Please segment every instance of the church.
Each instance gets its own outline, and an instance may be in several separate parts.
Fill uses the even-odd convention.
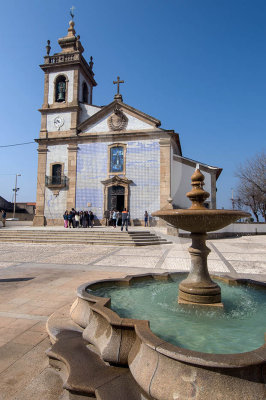
[[[183,156],[179,135],[173,130],[162,129],[159,120],[125,103],[120,92],[123,81],[118,77],[114,82],[117,92],[110,104],[103,106],[93,105],[93,92],[96,85],[92,56],[89,64],[82,55],[84,50],[79,37],[75,32],[73,18],[69,23],[68,34],[57,40],[61,48],[60,52],[50,56],[50,41],[47,42],[44,63],[40,66],[44,73],[44,100],[41,109],[41,127],[38,140],[38,158],[36,214],[33,222],[35,226],[54,225],[62,225],[64,210],[89,210],[94,212],[96,224],[103,224],[106,210],[116,209],[120,211],[125,208],[129,209],[132,225],[143,225],[144,211],[150,213],[163,208],[188,208],[191,204],[185,195],[190,189],[190,178],[197,164],[205,176],[205,189],[211,194],[205,205],[209,208],[216,208],[216,182],[222,170],[196,161]],[[153,220],[155,225],[160,221]]]

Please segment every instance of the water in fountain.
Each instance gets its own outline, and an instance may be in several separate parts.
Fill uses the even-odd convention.
[[[186,306],[176,303],[177,287],[181,280],[180,278],[174,282],[155,281],[136,283],[129,287],[119,286],[106,287],[90,292],[97,296],[111,297],[112,308],[121,317],[149,320],[152,331],[164,340],[178,346],[189,349],[209,353],[237,353],[251,351],[263,345],[266,321],[265,307],[266,303],[266,291],[244,286],[229,286],[223,283],[219,282],[222,289],[224,308],[208,308],[194,305]]]

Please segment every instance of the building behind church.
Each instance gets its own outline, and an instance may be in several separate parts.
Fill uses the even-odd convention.
[[[103,223],[105,210],[128,208],[134,225],[143,223],[144,211],[152,212],[162,208],[186,208],[190,206],[190,202],[185,195],[190,189],[190,178],[198,162],[183,157],[178,132],[162,129],[159,120],[125,103],[119,90],[122,82],[118,76],[116,81],[117,91],[112,102],[104,107],[93,105],[93,91],[97,84],[94,77],[92,56],[88,64],[82,54],[84,50],[74,28],[74,22],[70,21],[67,36],[58,40],[62,52],[50,55],[50,41],[46,45],[47,53],[41,68],[44,72],[44,100],[41,110],[41,128],[38,141],[38,165],[36,211],[34,225],[61,225],[64,212],[73,208],[77,210],[92,210],[98,223]],[[222,169],[198,163],[205,176],[205,188],[211,195],[205,205],[210,208],[216,208],[216,181]]]

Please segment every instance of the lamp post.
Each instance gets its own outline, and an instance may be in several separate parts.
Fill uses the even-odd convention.
[[[232,209],[234,210],[235,203],[234,198],[234,192],[232,187],[231,191],[232,189],[232,199],[231,197],[232,205]]]
[[[18,187],[17,189],[17,177],[22,175],[20,174],[16,174],[15,185],[15,189],[12,190],[15,192],[14,197],[14,205],[13,214],[13,218],[15,218],[16,201],[16,194],[19,189]]]

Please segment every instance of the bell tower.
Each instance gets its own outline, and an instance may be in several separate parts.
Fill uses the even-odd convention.
[[[44,96],[43,105],[39,110],[41,114],[41,126],[39,137],[36,141],[39,145],[38,150],[38,170],[37,181],[36,214],[34,220],[34,225],[41,226],[45,224],[45,210],[48,206],[47,199],[51,194],[59,199],[64,197],[66,206],[71,209],[75,203],[77,147],[78,133],[77,127],[82,117],[82,112],[92,105],[93,87],[97,85],[94,77],[92,56],[88,64],[83,55],[84,49],[80,41],[80,36],[75,34],[74,13],[70,13],[72,18],[70,22],[67,35],[57,40],[62,50],[50,56],[51,47],[49,39],[47,42],[44,63],[40,65],[45,74],[44,85]],[[60,185],[49,184],[53,181],[54,165],[61,166],[61,172]]]
[[[39,111],[41,112],[41,123],[40,138],[48,138],[57,136],[66,137],[77,135],[77,125],[79,121],[79,115],[81,103],[92,104],[92,99],[93,87],[97,85],[94,77],[92,56],[88,65],[82,54],[84,50],[80,40],[80,35],[76,36],[73,19],[69,22],[69,26],[67,35],[57,40],[61,48],[61,52],[50,55],[51,48],[49,39],[46,48],[47,53],[44,57],[44,63],[40,65],[45,74],[44,91],[44,99],[42,107]]]

